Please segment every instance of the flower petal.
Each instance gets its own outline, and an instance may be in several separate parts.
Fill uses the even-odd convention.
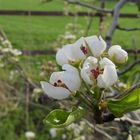
[[[93,83],[93,82],[90,78],[89,73],[88,75],[89,71],[89,67],[83,67],[81,70],[81,76],[82,78],[87,84],[92,85]]]
[[[83,53],[81,49],[82,45],[85,45],[85,41],[83,37],[82,37],[74,43],[72,44],[68,44],[64,46],[63,47],[63,48],[58,51],[56,55],[56,60],[58,64],[62,66],[64,64],[68,64],[70,62],[77,62],[85,58],[85,54]]]
[[[82,52],[81,47],[86,45],[85,42],[84,38],[82,36],[80,39],[76,41],[73,45],[72,52],[73,56],[75,59],[76,60],[81,60],[85,58],[85,54]]]
[[[68,88],[69,90],[74,92],[79,89],[81,85],[81,81],[78,70],[74,67],[72,65],[66,64],[62,66],[62,69],[66,71],[63,71],[62,77],[63,81]]]
[[[53,84],[59,80],[63,81],[62,76],[63,72],[53,72],[50,77],[50,81],[48,81],[52,84]]]
[[[74,92],[78,90],[79,90],[79,89],[81,85],[81,80],[78,72],[72,72],[64,71],[62,77],[65,84],[67,86],[70,91]]]
[[[99,75],[97,79],[97,83],[98,87],[102,88],[106,88],[106,84],[104,79],[103,76],[104,75]]]
[[[69,64],[64,64],[62,67],[62,69],[69,72],[73,72],[78,73],[78,70],[76,68]]]
[[[128,58],[128,53],[126,51],[121,48],[121,46],[117,45],[115,45],[111,47],[108,52],[109,57],[116,63],[121,64],[126,62]]]
[[[68,58],[65,54],[63,50],[64,49],[60,49],[56,54],[56,60],[58,64],[62,66],[64,64],[68,63]]]
[[[103,55],[101,54],[105,51],[106,47],[106,43],[102,38],[101,36],[97,37],[98,36],[88,36],[90,37],[86,37],[85,39],[94,57],[100,57],[98,56]]]
[[[83,67],[86,67],[88,64],[88,66],[93,68],[92,69],[97,67],[98,63],[98,59],[94,57],[90,56],[84,61]]]
[[[101,60],[100,59],[99,65],[100,63],[101,68],[103,68],[107,65],[110,66],[114,66],[115,68],[115,64],[109,59],[105,57]]]
[[[55,87],[52,85],[46,82],[42,81],[41,80],[41,85],[43,90],[49,97],[60,100],[63,99],[64,99],[70,96],[71,92],[67,89],[62,87]]]
[[[104,69],[103,74],[99,75],[97,79],[97,85],[102,88],[107,88],[111,86],[116,83],[118,78],[116,68],[113,66],[108,66],[108,65],[104,67]]]

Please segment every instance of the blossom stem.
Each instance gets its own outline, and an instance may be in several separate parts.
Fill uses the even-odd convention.
[[[87,97],[85,97],[84,93],[80,92],[81,93],[80,96],[85,103],[90,107],[92,108],[93,106],[90,100],[89,101]]]

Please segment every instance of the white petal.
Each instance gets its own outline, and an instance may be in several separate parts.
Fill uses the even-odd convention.
[[[63,48],[62,48],[65,55],[66,57],[67,55],[68,60],[72,61],[76,61],[75,60],[74,56],[72,52],[73,46],[73,44],[66,44],[68,45],[64,45]]]
[[[85,46],[85,41],[83,37],[82,37],[73,44],[72,53],[76,61],[77,59],[80,60],[81,60],[85,58],[85,54],[82,52],[81,47],[84,46]]]
[[[89,73],[88,75],[89,71],[88,67],[85,67],[81,69],[81,76],[84,81],[88,84],[91,85],[93,84],[93,82],[90,78],[90,77]]]
[[[53,84],[59,80],[63,81],[62,76],[63,72],[53,72],[50,77],[50,81],[48,81],[52,84]]]
[[[98,63],[98,59],[94,57],[90,56],[84,61],[83,67],[86,67],[87,65],[93,68],[97,67]]]
[[[81,46],[84,45],[85,41],[83,37],[82,37],[74,43],[72,44],[65,45],[63,48],[65,54],[68,58],[69,60],[74,61],[78,61],[85,58],[85,56],[81,49]]]
[[[79,90],[79,89],[81,85],[81,80],[79,74],[80,73],[70,72],[64,71],[62,76],[63,80],[63,81],[68,88],[69,90],[74,92],[78,90]]]
[[[122,46],[116,45],[115,45],[111,47],[108,52],[109,57],[115,62],[119,64],[125,63],[127,61],[128,57],[128,53],[124,50],[120,47]]]
[[[79,40],[72,44],[68,44],[63,46],[63,48],[58,51],[56,55],[56,60],[58,64],[62,66],[64,64],[68,64],[70,62],[77,62],[85,58],[85,56],[81,49],[81,47],[84,43],[85,45],[85,41],[83,37],[79,39]]]
[[[68,58],[65,54],[63,50],[64,49],[60,49],[56,54],[56,60],[58,64],[62,66],[63,64],[67,64],[68,62]]]
[[[69,64],[64,64],[62,67],[62,69],[69,72],[73,72],[78,73],[78,70],[76,68]]]
[[[35,137],[35,133],[31,131],[27,131],[25,134],[26,138],[29,139],[34,139]]]
[[[42,80],[41,85],[43,90],[49,97],[60,100],[63,99],[67,98],[68,96],[69,98],[70,93],[71,95],[70,91],[65,88],[61,87],[55,87],[52,85],[46,82],[43,82]]]
[[[102,88],[106,88],[106,85],[104,80],[103,75],[99,75],[97,79],[97,83],[98,87]]]
[[[98,36],[89,36],[91,37],[86,37],[85,39],[93,55],[93,56],[98,57],[101,55],[102,55],[103,51],[104,52],[106,48],[106,43],[102,38],[101,36],[97,37]]]
[[[63,71],[62,77],[63,81],[68,88],[70,90],[74,92],[79,89],[81,85],[81,81],[78,70],[74,67],[68,64],[64,64],[66,65],[63,65],[62,69],[67,71]]]
[[[97,79],[97,83],[99,87],[102,87],[107,88],[111,86],[116,83],[118,78],[116,68],[113,66],[105,66],[103,73],[104,74],[99,75]]]
[[[115,64],[109,59],[105,57],[101,60],[100,59],[99,65],[100,63],[101,68],[103,68],[107,65],[110,66],[114,66],[115,68]]]

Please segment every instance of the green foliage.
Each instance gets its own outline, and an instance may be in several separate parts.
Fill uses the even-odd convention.
[[[111,112],[117,117],[119,117],[124,116],[122,115],[131,111],[133,111],[140,108],[140,89],[136,89],[124,97],[120,99],[113,100],[109,100],[107,104],[108,104],[108,107]]]
[[[57,128],[61,128],[65,127],[69,125],[80,118],[84,115],[84,109],[80,107],[75,110],[71,112],[67,112],[61,109],[58,109],[54,110],[51,112],[49,114],[45,119],[44,122],[47,124],[52,126],[53,127]]]

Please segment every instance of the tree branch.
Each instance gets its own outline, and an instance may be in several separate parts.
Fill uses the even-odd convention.
[[[74,4],[82,6],[90,9],[95,10],[99,12],[106,13],[113,13],[113,10],[107,9],[102,8],[91,5],[83,2],[81,2],[78,0],[64,0],[71,4]]]
[[[138,59],[135,61],[123,70],[119,72],[118,73],[119,76],[124,74],[129,71],[138,64],[140,63],[140,59]]]
[[[140,121],[134,120],[129,118],[125,116],[126,117],[119,118],[115,118],[115,121],[119,122],[117,121],[121,122],[120,121],[131,123],[129,124],[140,126]]]
[[[130,93],[137,88],[140,88],[140,83],[133,85],[130,89],[126,90],[124,94],[125,94],[125,95]]]
[[[107,133],[96,126],[94,126],[88,121],[84,119],[89,126],[93,129],[99,133],[103,135],[110,140],[113,140],[113,138],[108,134]]]
[[[118,25],[118,21],[120,13],[120,9],[124,6],[127,0],[120,0],[117,4],[114,9],[113,18],[112,24],[107,34],[106,38],[107,44],[107,48],[109,48],[111,44],[113,34],[115,30],[117,25]]]
[[[117,24],[116,29],[124,31],[135,31],[140,30],[140,28],[128,28],[120,27],[120,25],[118,25]]]

